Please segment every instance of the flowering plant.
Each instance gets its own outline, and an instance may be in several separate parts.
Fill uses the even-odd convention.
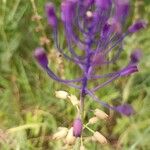
[[[68,49],[67,53],[64,52],[63,48],[61,48],[58,38],[58,30],[59,22],[56,14],[54,5],[51,3],[47,3],[45,9],[48,21],[48,24],[52,27],[53,31],[53,36],[56,48],[62,55],[65,59],[77,65],[81,69],[82,73],[81,77],[71,80],[67,80],[59,78],[50,68],[48,65],[48,59],[45,52],[44,48],[40,47],[35,50],[35,57],[38,62],[47,73],[52,79],[69,86],[79,90],[80,94],[80,101],[78,117],[74,122],[73,129],[74,136],[78,137],[81,136],[82,126],[82,119],[84,108],[84,101],[86,96],[89,95],[95,101],[99,103],[103,106],[109,109],[114,110],[124,115],[129,116],[134,113],[132,106],[126,103],[118,106],[112,106],[105,102],[99,99],[94,93],[98,90],[109,84],[113,81],[121,77],[127,76],[132,74],[138,71],[137,65],[141,55],[139,50],[133,51],[131,54],[130,61],[128,64],[118,71],[105,74],[97,74],[97,70],[101,67],[105,67],[108,65],[113,64],[118,60],[120,55],[123,50],[123,41],[125,37],[134,33],[140,30],[146,26],[146,24],[143,20],[139,20],[128,27],[127,31],[124,31],[123,27],[129,14],[130,5],[128,0],[64,0],[61,4],[61,19],[64,26],[66,41]],[[92,88],[89,88],[90,82],[95,83],[96,86]],[[97,83],[101,79],[106,79],[106,81],[100,84]],[[112,58],[109,57],[110,53],[113,53]]]

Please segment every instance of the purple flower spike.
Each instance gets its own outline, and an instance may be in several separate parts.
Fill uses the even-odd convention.
[[[73,135],[76,137],[80,137],[82,132],[82,126],[83,128],[82,122],[80,118],[78,118],[74,121],[73,126]]]
[[[127,104],[123,104],[123,105],[118,106],[114,109],[117,109],[115,110],[122,114],[128,116],[130,116],[134,114],[134,110],[131,105]]]
[[[38,49],[37,47],[34,53],[34,55],[36,59],[41,66],[45,68],[46,66],[47,68],[48,62],[47,56],[44,49],[45,48],[40,47]]]
[[[138,49],[134,50],[131,54],[130,58],[131,60],[131,64],[134,64],[138,63],[142,56],[142,54],[141,50]]]
[[[135,72],[138,72],[138,69],[136,65],[130,65],[124,69],[120,72],[120,76],[126,76],[131,74]]]
[[[130,26],[128,30],[130,33],[134,33],[146,27],[146,25],[147,25],[145,21],[141,20],[137,22]]]
[[[57,19],[54,6],[52,3],[47,3],[45,7],[45,9],[48,21],[49,25],[53,26],[51,27],[56,27],[57,25]]]

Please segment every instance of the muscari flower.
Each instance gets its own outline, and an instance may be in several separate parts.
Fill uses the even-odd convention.
[[[121,69],[115,72],[99,75],[96,74],[97,67],[101,67],[110,64],[112,64],[118,60],[120,55],[123,50],[123,41],[125,37],[145,28],[146,24],[143,20],[139,20],[129,27],[126,32],[122,30],[129,13],[130,3],[129,5],[129,0],[90,0],[64,0],[61,4],[61,18],[64,28],[66,40],[68,50],[68,54],[64,52],[64,48],[61,48],[59,43],[58,36],[58,21],[55,10],[54,5],[51,3],[46,4],[46,13],[49,25],[53,28],[53,36],[56,48],[67,60],[76,64],[82,70],[82,74],[79,78],[71,80],[64,80],[59,77],[52,71],[48,65],[48,60],[43,48],[37,48],[35,51],[35,57],[38,62],[52,79],[67,85],[75,88],[79,90],[81,94],[81,100],[87,95],[91,96],[95,101],[108,108],[116,111],[127,116],[133,114],[133,108],[128,104],[123,104],[115,107],[108,104],[98,98],[94,93],[95,92],[111,83],[113,81],[121,77],[130,75],[138,71],[137,64],[141,56],[136,52],[132,53],[130,62],[125,66]],[[97,86],[91,88],[87,87],[90,82],[96,82]],[[103,83],[98,85],[98,80],[103,78],[107,80]],[[108,56],[113,50],[114,54],[111,59],[108,59]],[[80,55],[77,51],[81,50]]]

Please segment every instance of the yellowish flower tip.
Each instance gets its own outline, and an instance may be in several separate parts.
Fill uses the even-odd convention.
[[[100,120],[96,117],[92,117],[91,119],[90,117],[88,124],[94,124],[98,122],[96,121]]]
[[[84,146],[82,144],[80,147],[80,150],[86,150]]]
[[[109,117],[105,112],[100,110],[101,109],[95,109],[94,114],[96,117],[103,120],[107,120]]]
[[[53,136],[53,140],[57,140],[65,138],[68,132],[68,129],[64,127],[60,127],[58,128],[58,132],[56,132]]]
[[[67,98],[69,94],[65,91],[55,91],[55,96],[58,98],[63,99],[67,99]]]
[[[87,17],[92,18],[93,17],[93,13],[91,11],[87,11],[86,14]]]
[[[100,132],[96,131],[97,132],[94,132],[93,136],[96,140],[97,141],[102,144],[107,144],[108,143],[107,140]]]
[[[72,126],[69,130],[65,140],[66,144],[71,145],[75,144],[76,139],[73,135],[73,128]]]
[[[79,105],[79,101],[75,95],[72,95],[68,96],[68,97],[71,102],[73,106]]]

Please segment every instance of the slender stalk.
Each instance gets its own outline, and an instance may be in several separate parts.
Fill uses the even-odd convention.
[[[82,119],[82,123],[84,120],[84,97],[81,93],[80,100],[80,115]]]
[[[83,126],[91,132],[94,133],[95,131],[90,128],[86,125]]]
[[[47,37],[45,32],[44,29],[44,28],[40,20],[37,20],[37,23],[41,30],[41,33],[43,37]],[[32,5],[34,15],[37,16],[39,16],[35,2],[35,0],[30,0]],[[48,43],[46,43],[46,48],[49,49],[50,49],[50,47]]]

